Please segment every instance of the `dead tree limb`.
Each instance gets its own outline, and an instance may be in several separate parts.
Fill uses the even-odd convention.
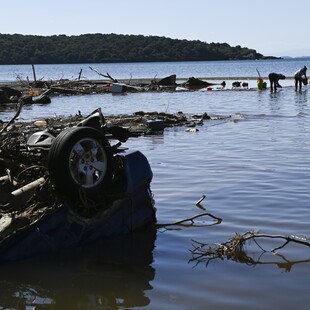
[[[218,217],[217,217],[212,214],[208,212],[203,213],[199,214],[198,214],[192,217],[181,220],[171,223],[161,224],[157,224],[156,227],[158,228],[162,228],[170,226],[174,226],[181,225],[187,222],[191,222],[191,225],[194,224],[194,220],[200,217],[207,216],[211,217],[216,220],[216,224],[218,224],[222,222],[222,219]]]
[[[78,82],[81,78],[82,70],[83,70],[81,67],[78,77]]]
[[[18,108],[15,115],[13,117],[1,130],[0,133],[1,136],[2,132],[3,132],[12,124],[19,115],[22,109],[23,105],[22,101],[20,104],[19,102]]]
[[[255,260],[247,254],[244,250],[244,246],[248,240],[253,240],[259,247],[263,253],[268,252],[259,245],[257,239],[269,238],[276,239],[284,239],[285,241],[283,244],[269,251],[285,260],[283,256],[276,252],[278,250],[284,248],[287,244],[291,242],[310,247],[310,238],[294,236],[282,235],[260,234],[256,232],[249,231],[243,234],[237,233],[231,238],[226,242],[218,244],[211,245],[200,242],[194,240],[193,247],[191,251],[193,258],[189,261],[191,262],[195,261],[196,263],[203,262],[207,265],[211,260],[218,259],[230,259],[236,262],[245,263],[251,265],[260,264],[264,264],[259,260]],[[290,267],[293,264],[287,260],[286,263],[290,263]],[[309,260],[301,260],[304,262],[309,262]]]
[[[119,83],[117,82],[119,81],[111,77],[109,73],[108,73],[105,75],[101,73],[89,66],[90,69],[95,72],[99,75],[109,79],[110,80],[115,83]]]
[[[201,209],[203,210],[207,210],[201,205],[201,203],[205,198],[207,196],[203,195],[202,196],[196,203],[196,206]]]
[[[36,74],[34,64],[32,64],[32,68],[34,80],[35,85],[37,81],[36,77]]]
[[[190,222],[190,226],[194,224],[194,220],[200,217],[207,216],[208,216],[216,220],[217,221],[213,224],[211,225],[220,224],[222,221],[222,219],[208,212],[206,212],[204,213],[198,214],[192,217],[177,221],[177,222],[162,224],[157,224],[156,226],[157,228],[161,228],[170,226],[174,226],[181,225],[187,222]],[[203,195],[202,196],[196,203],[197,204],[195,205],[201,209],[206,210],[201,204],[201,203],[205,198],[207,196]]]
[[[118,83],[118,80],[115,79],[111,77],[109,73],[106,74],[108,75],[103,75],[104,77],[109,78],[112,82],[117,83]]]
[[[309,238],[301,237],[297,236],[279,235],[260,234],[253,232],[248,232],[242,235],[242,240],[243,238],[244,242],[251,239],[264,238],[280,239],[284,239],[285,241],[282,245],[275,248],[271,250],[272,253],[276,253],[276,251],[284,247],[289,243],[292,242],[304,245],[310,247],[310,243],[306,240],[310,240]]]

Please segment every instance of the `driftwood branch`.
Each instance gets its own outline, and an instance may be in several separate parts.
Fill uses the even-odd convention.
[[[199,209],[206,210],[201,204],[201,203],[205,198],[207,196],[203,195],[202,196],[196,203],[196,205]]]
[[[261,238],[281,239],[284,239],[285,241],[282,245],[275,248],[271,250],[272,253],[276,253],[276,251],[286,246],[288,243],[292,242],[304,245],[310,247],[310,243],[306,240],[310,240],[309,238],[302,237],[296,236],[275,235],[264,234],[260,234],[252,232],[248,232],[244,234],[243,237],[244,242],[248,240],[253,239],[257,241],[256,239]]]
[[[222,221],[222,219],[214,215],[209,212],[203,212],[205,213],[198,214],[191,217],[171,223],[161,224],[157,224],[156,227],[159,228],[167,227],[172,226],[182,225],[185,223],[190,222],[190,226],[194,224],[195,223],[194,220],[201,217],[206,216],[208,216],[216,220],[216,222],[210,225],[220,224]],[[195,205],[201,209],[206,210],[201,204],[201,203],[204,199],[207,196],[203,195],[202,196],[196,203],[197,204]]]
[[[81,78],[82,72],[83,69],[81,67],[78,77],[78,82]]]
[[[225,243],[211,245],[193,240],[192,259],[189,261],[198,263],[203,262],[208,265],[211,260],[218,259],[230,259],[234,261],[251,265],[260,264],[268,264],[271,262],[261,262],[260,259],[256,260],[249,256],[244,250],[244,246],[246,242],[252,240],[259,246],[263,253],[268,252],[258,244],[258,239],[262,239],[267,238],[285,240],[283,244],[270,250],[270,252],[276,255],[285,261],[285,269],[290,269],[292,265],[297,262],[310,262],[310,259],[293,262],[286,260],[284,256],[277,253],[277,250],[281,249],[291,242],[310,247],[310,238],[294,236],[282,235],[261,234],[249,231],[243,234],[237,233]],[[277,265],[284,263],[276,263]]]
[[[103,75],[104,77],[109,78],[112,82],[117,83],[118,83],[118,80],[115,79],[111,77],[109,73],[106,74],[108,75]]]
[[[89,66],[90,69],[95,72],[99,75],[109,79],[110,80],[115,83],[118,83],[118,80],[115,79],[111,77],[112,76],[108,73],[105,75],[101,73]]]
[[[19,102],[18,108],[15,115],[13,117],[1,130],[0,133],[1,136],[2,132],[3,132],[12,124],[19,115],[22,109],[23,105],[22,101],[20,104]]]
[[[218,217],[217,217],[212,214],[208,212],[203,213],[199,214],[198,214],[192,217],[181,220],[171,223],[161,224],[157,224],[156,226],[157,228],[161,228],[170,226],[174,226],[181,225],[187,222],[191,222],[190,225],[194,224],[194,220],[200,217],[207,216],[211,217],[217,221],[216,224],[218,224],[222,222],[222,219]]]

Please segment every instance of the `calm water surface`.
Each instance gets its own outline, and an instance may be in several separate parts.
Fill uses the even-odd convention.
[[[0,309],[134,309],[236,309],[308,309],[310,300],[309,294],[310,278],[310,253],[308,247],[290,244],[280,251],[281,256],[263,252],[253,242],[246,246],[247,253],[260,262],[252,266],[229,260],[213,260],[208,265],[190,261],[193,240],[209,244],[225,242],[237,232],[242,233],[251,230],[272,234],[310,236],[310,196],[309,192],[310,174],[310,109],[309,86],[304,88],[302,92],[295,92],[292,84],[275,93],[251,91],[209,91],[162,93],[140,93],[121,96],[99,95],[72,97],[53,97],[50,106],[31,106],[24,109],[21,117],[28,120],[58,114],[74,114],[79,110],[85,115],[100,106],[106,114],[130,113],[138,110],[153,111],[195,113],[207,112],[211,115],[232,116],[227,119],[207,121],[194,133],[185,132],[185,127],[167,128],[163,135],[139,138],[128,141],[125,145],[141,150],[148,158],[154,173],[152,188],[156,202],[158,223],[168,223],[193,216],[203,211],[195,207],[195,203],[203,194],[207,196],[201,204],[211,213],[223,219],[222,224],[214,225],[212,218],[204,217],[196,220],[195,225],[175,227],[169,230],[159,229],[155,236],[146,234],[120,240],[114,240],[72,255],[60,261],[26,262],[4,266],[0,272]],[[281,244],[270,241],[261,243],[268,250]],[[1,119],[9,118],[12,112],[1,112]],[[108,257],[99,249],[109,249]],[[250,71],[257,64],[250,61]],[[232,75],[237,76],[239,72],[234,71]]]
[[[288,77],[292,77],[294,72],[305,65],[309,64],[310,59],[291,59],[248,61],[218,61],[178,62],[146,63],[103,64],[84,64],[50,65],[35,65],[36,78],[46,80],[71,79],[77,79],[82,68],[82,78],[87,79],[102,79],[92,68],[102,74],[108,73],[113,77],[118,79],[143,78],[161,78],[172,74],[176,74],[178,78],[201,77],[257,77],[257,68],[261,75],[266,77],[271,72],[276,72],[284,74]],[[28,78],[33,81],[33,73],[31,65],[0,65],[0,82],[11,81],[16,81],[17,78],[25,80]]]

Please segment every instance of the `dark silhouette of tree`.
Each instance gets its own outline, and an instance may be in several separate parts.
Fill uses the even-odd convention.
[[[156,36],[101,34],[87,34],[76,36],[57,35],[49,36],[22,35],[18,34],[0,34],[0,64],[24,64],[35,63],[39,64],[78,63],[102,63],[127,62],[192,61],[229,60],[263,59],[265,57],[255,50],[240,46],[232,47],[226,43],[207,43],[199,41],[180,40]]]

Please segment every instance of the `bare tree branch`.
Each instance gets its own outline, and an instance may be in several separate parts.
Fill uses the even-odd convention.
[[[90,69],[95,72],[99,75],[109,79],[113,82],[115,83],[119,83],[117,82],[119,81],[111,77],[109,73],[108,73],[105,75],[101,73],[89,66]]]
[[[18,108],[15,115],[13,117],[1,130],[0,133],[1,136],[2,132],[3,132],[12,124],[19,115],[22,109],[23,105],[23,104],[21,101],[18,106]]]
[[[192,259],[189,261],[197,263],[204,262],[207,266],[211,260],[218,259],[230,259],[236,262],[244,263],[249,265],[264,264],[276,264],[284,268],[289,271],[292,266],[293,265],[298,262],[310,262],[309,259],[292,262],[286,260],[284,256],[277,253],[276,251],[283,248],[291,242],[310,247],[310,238],[294,236],[282,235],[261,234],[251,231],[241,234],[237,233],[226,242],[218,244],[211,245],[193,240],[193,249],[189,251],[192,253]],[[254,259],[248,255],[244,250],[244,246],[248,240],[253,240],[264,253],[268,252],[258,244],[257,239],[264,239],[262,238],[281,239],[286,240],[283,244],[271,250],[270,252],[276,255],[286,262],[279,262],[281,263],[269,262],[262,262],[260,261],[262,254],[259,259]]]

